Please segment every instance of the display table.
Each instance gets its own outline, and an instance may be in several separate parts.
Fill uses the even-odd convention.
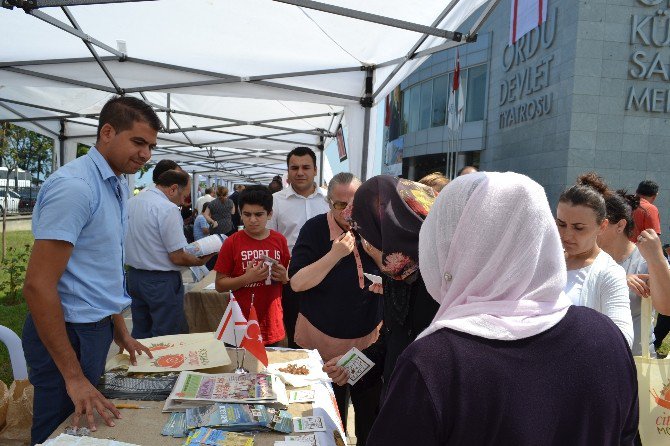
[[[216,271],[211,271],[208,275],[199,282],[193,285],[191,289],[184,294],[184,309],[189,328],[189,333],[212,332],[217,329],[230,298],[228,292],[219,293],[215,290],[209,290],[203,289],[215,281]]]
[[[92,433],[91,437],[110,439],[141,445],[151,446],[156,445],[166,446],[173,445],[183,445],[185,438],[164,437],[159,433],[171,414],[161,412],[165,402],[120,400],[109,400],[116,404],[129,403],[149,407],[148,409],[120,409],[123,418],[115,421],[116,427],[108,427],[96,412],[96,419],[97,431]],[[320,446],[338,445],[334,439],[334,430],[339,431],[340,436],[344,439],[342,424],[336,406],[331,384],[320,382],[312,385],[316,395],[316,403],[292,403],[287,410],[294,416],[323,416],[327,427],[326,432],[317,433]],[[310,357],[318,361],[318,353],[302,350],[276,349],[268,349],[269,363],[278,363]],[[255,435],[254,446],[273,446],[275,441],[283,440],[286,434],[275,432],[262,432]],[[228,352],[232,361],[232,365],[206,370],[212,373],[232,372],[235,366],[235,354],[232,348]],[[246,354],[244,366],[251,371],[259,371],[258,362],[252,355]],[[71,417],[54,430],[51,439],[64,432],[71,422]],[[84,415],[81,419],[82,426],[86,426],[86,419]]]

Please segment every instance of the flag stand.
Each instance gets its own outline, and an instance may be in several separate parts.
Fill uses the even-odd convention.
[[[236,365],[236,367],[234,371],[235,374],[246,374],[250,372],[242,366],[240,365],[239,356],[239,350],[236,334],[236,329],[233,329],[233,333],[235,340]],[[242,362],[243,364],[244,358],[244,352]],[[231,289],[230,294],[232,297],[232,291]]]
[[[244,362],[246,353],[246,349],[243,349],[242,361],[240,365],[239,360],[238,362],[237,367],[234,371],[234,373],[239,374],[248,374],[249,370],[245,368],[244,367]],[[253,292],[252,294],[251,300],[251,304],[253,307],[254,296]],[[239,352],[239,349],[236,349],[236,356]]]

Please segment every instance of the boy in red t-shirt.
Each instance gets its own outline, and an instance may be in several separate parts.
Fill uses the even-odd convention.
[[[244,315],[248,320],[252,294],[264,345],[274,345],[285,337],[281,302],[282,294],[282,285],[289,281],[287,269],[290,257],[286,238],[280,233],[266,228],[266,224],[272,214],[273,196],[265,186],[251,186],[242,191],[239,196],[238,206],[244,230],[235,233],[226,239],[220,251],[214,268],[217,272],[216,279],[216,288],[220,293],[232,289]]]

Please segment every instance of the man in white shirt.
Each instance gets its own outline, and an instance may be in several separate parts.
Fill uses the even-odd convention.
[[[213,256],[195,257],[182,249],[188,244],[183,231],[183,222],[178,206],[190,192],[190,177],[185,172],[178,170],[167,170],[157,179],[155,187],[148,188],[145,192],[130,199],[128,203],[128,230],[126,238],[126,264],[130,267],[127,274],[127,288],[132,300],[131,306],[133,325],[132,333],[139,339],[172,334],[189,333],[183,306],[184,290],[181,275],[181,267],[203,265]]]
[[[325,213],[330,210],[326,197],[326,192],[315,184],[314,179],[317,173],[316,155],[309,147],[295,147],[287,156],[288,178],[289,186],[273,195],[273,213],[267,227],[277,231],[286,237],[289,249],[292,250],[301,229],[305,222],[315,216]],[[284,322],[289,348],[299,348],[293,340],[298,311],[299,299],[291,289],[290,284],[286,284],[283,290],[282,301]]]
[[[201,215],[203,211],[203,207],[205,203],[209,203],[215,199],[215,196],[212,194],[213,190],[211,187],[205,189],[205,194],[197,199],[196,202],[196,207],[198,215]]]

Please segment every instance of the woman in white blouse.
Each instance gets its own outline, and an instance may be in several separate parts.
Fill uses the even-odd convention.
[[[568,277],[565,292],[575,305],[590,307],[608,316],[620,329],[628,343],[631,347],[634,334],[625,270],[597,245],[597,237],[606,229],[608,224],[605,200],[604,196],[612,193],[599,176],[594,173],[588,173],[579,177],[576,184],[565,191],[559,198],[556,221],[564,250]]]
[[[632,349],[634,355],[642,354],[641,333],[641,298],[651,298],[653,307],[660,312],[670,312],[670,272],[664,255],[659,237],[652,229],[643,230],[637,238],[637,244],[628,240],[634,229],[632,212],[639,204],[639,198],[633,195],[629,195],[622,191],[606,196],[607,217],[609,222],[608,226],[598,237],[598,245],[614,259],[626,271],[629,290],[630,305],[634,327],[634,338]],[[654,355],[653,338],[644,343]]]

